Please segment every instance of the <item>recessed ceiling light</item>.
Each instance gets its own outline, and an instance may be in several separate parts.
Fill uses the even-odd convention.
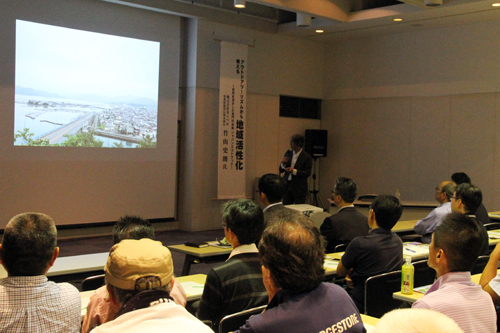
[[[234,0],[234,7],[239,8],[245,8],[246,2],[245,4],[245,0]]]
[[[317,33],[322,33],[325,31],[323,30],[319,29],[314,31]]]
[[[400,18],[395,18],[394,21],[396,22],[400,22],[403,20]]]

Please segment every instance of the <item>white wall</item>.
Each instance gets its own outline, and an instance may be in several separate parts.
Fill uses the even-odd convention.
[[[495,171],[500,161],[500,137],[497,133],[500,117],[500,67],[496,58],[500,51],[500,42],[497,37],[500,30],[500,22],[487,22],[479,24],[343,42],[328,46],[326,56],[330,61],[325,66],[325,100],[321,127],[329,131],[329,155],[322,164],[320,174],[325,181],[320,191],[323,197],[328,196],[336,176],[349,176],[357,181],[360,193],[394,193],[399,187],[402,200],[433,201],[435,187],[440,181],[448,179],[453,172],[465,171],[483,191],[485,205],[489,211],[500,210],[500,173]]]
[[[247,162],[246,181],[246,197],[253,198],[254,179],[268,172],[277,172],[277,168],[283,154],[288,149],[290,135],[298,132],[304,133],[306,128],[320,128],[320,120],[304,120],[279,117],[279,94],[316,98],[321,98],[323,93],[324,46],[320,44],[228,26],[202,20],[191,20],[188,24],[188,38],[196,38],[196,46],[191,44],[186,58],[192,60],[193,54],[196,58],[196,78],[192,81],[193,76],[189,74],[186,90],[185,110],[182,116],[181,137],[179,224],[181,229],[190,230],[198,230],[218,228],[221,221],[220,206],[224,201],[214,199],[217,195],[217,153],[220,41],[213,38],[250,43],[248,58],[247,120],[246,155]]]

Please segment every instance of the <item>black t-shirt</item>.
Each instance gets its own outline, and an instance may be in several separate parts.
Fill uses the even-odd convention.
[[[364,308],[364,289],[366,279],[372,276],[401,269],[404,263],[403,256],[403,244],[400,238],[392,231],[381,228],[373,229],[367,236],[358,237],[352,240],[341,259],[343,266],[348,269],[353,269],[351,276],[354,285],[354,289],[350,290],[350,294],[356,304],[360,310]]]

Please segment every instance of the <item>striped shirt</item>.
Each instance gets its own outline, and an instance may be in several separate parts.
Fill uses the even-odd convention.
[[[268,301],[268,295],[263,284],[261,266],[258,253],[240,253],[232,256],[222,265],[213,269],[208,273],[203,293],[197,313],[197,317],[202,320],[211,320],[216,326],[224,316],[262,305],[266,305]]]
[[[413,308],[424,308],[434,310],[443,313],[455,321],[465,333],[492,333],[496,332],[496,312],[491,298],[488,293],[482,290],[481,286],[471,281],[471,276],[470,272],[450,272],[440,277],[431,287],[422,298],[413,304]]]
[[[59,332],[68,333],[80,331],[81,315],[81,299],[78,290],[73,286],[67,283],[57,284],[48,280],[44,275],[39,276],[30,276],[8,277],[0,282],[0,332],[28,332],[32,333]]]

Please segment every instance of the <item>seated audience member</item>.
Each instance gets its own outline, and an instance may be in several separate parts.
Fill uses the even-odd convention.
[[[292,333],[343,332],[347,333],[356,332],[365,332],[359,311],[343,288],[335,284],[323,282],[325,275],[323,266],[325,254],[324,249],[324,241],[318,229],[311,221],[301,214],[284,212],[272,217],[259,245],[259,250],[261,255],[263,279],[269,296],[269,304],[264,313],[250,317],[238,332],[245,333],[259,332],[274,333]]]
[[[495,305],[500,305],[500,273],[497,273],[498,269],[498,265],[500,258],[500,243],[499,241],[491,254],[489,260],[482,273],[480,280],[480,284],[484,290],[490,295]]]
[[[23,213],[12,218],[5,228],[0,253],[1,262],[9,276],[0,282],[0,332],[79,332],[81,320],[81,300],[78,290],[68,283],[56,283],[49,281],[45,275],[49,269],[54,263],[59,253],[57,245],[57,232],[54,221],[49,216],[39,213]]]
[[[92,295],[88,304],[86,314],[82,323],[82,333],[88,333],[95,327],[112,320],[116,317],[119,307],[117,303],[111,303],[106,286],[102,286]],[[144,238],[155,239],[154,229],[148,220],[135,216],[124,216],[118,220],[113,229],[113,243],[117,244],[124,239],[134,239],[138,240]],[[186,306],[186,295],[181,284],[174,279],[174,283],[170,295],[178,305]]]
[[[429,309],[398,309],[387,313],[378,321],[372,333],[464,333],[464,331],[459,327],[455,321],[443,314]]]
[[[480,252],[481,246],[481,235],[478,223],[465,215],[458,213],[451,213],[446,217],[433,234],[431,243],[429,247],[429,254],[428,265],[436,271],[437,280],[430,288],[423,297],[413,304],[414,309],[425,308],[441,312],[454,320],[464,332],[473,333],[491,333],[496,332],[496,315],[494,306],[488,293],[482,290],[481,286],[471,281],[471,270]]]
[[[372,203],[368,218],[368,224],[371,230],[367,236],[357,237],[350,243],[341,259],[337,269],[337,276],[345,276],[348,283],[348,291],[353,300],[360,312],[364,312],[364,299],[365,281],[372,276],[397,270],[400,270],[403,264],[403,244],[400,238],[394,233],[391,230],[397,222],[402,214],[402,207],[399,201],[396,197],[389,195],[378,195]]]
[[[487,210],[483,204],[482,201],[481,203],[474,213],[475,213],[476,217],[482,224],[486,224],[491,222],[490,218],[489,218]],[[469,176],[466,174],[462,172],[458,172],[453,174],[452,174],[451,178],[453,182],[455,182],[457,186],[463,183],[467,183],[471,184],[471,180]]]
[[[474,213],[481,203],[482,201],[482,195],[481,190],[477,187],[469,183],[463,183],[457,187],[451,201],[451,206],[452,212],[458,212],[463,214],[471,218],[478,223],[478,225],[482,239],[481,244],[482,244],[480,254],[485,254],[485,255],[489,253],[489,237],[487,231],[484,226],[477,218]]]
[[[260,201],[265,207],[263,211],[266,224],[270,217],[274,213],[278,213],[285,208],[282,202],[282,198],[286,192],[287,183],[285,179],[276,174],[269,173],[262,176],[259,180],[258,187],[260,195],[259,198]]]
[[[344,177],[338,177],[335,181],[334,189],[332,193],[332,198],[338,209],[338,213],[326,218],[320,228],[321,233],[325,238],[327,242],[326,253],[332,253],[337,245],[350,243],[355,237],[366,236],[369,232],[369,228],[367,222],[367,217],[358,211],[354,207],[353,203],[357,195],[357,190],[356,183],[351,179]]]
[[[264,227],[264,220],[262,210],[259,206],[250,200],[244,199],[238,199],[227,202],[223,207],[222,218],[226,240],[232,245],[233,250],[225,263],[209,271],[203,292],[197,312],[197,317],[202,320],[211,320],[215,327],[224,316],[255,307],[267,304],[267,293],[262,281],[262,274],[258,251],[255,243],[259,241]]]
[[[192,315],[182,306],[177,304],[169,294],[175,282],[173,275],[174,268],[170,251],[159,242],[146,238],[140,240],[125,239],[111,248],[105,268],[106,287],[108,291],[110,301],[120,309],[117,314],[115,319],[101,325],[91,331],[96,333],[107,332],[145,332],[149,333],[158,332],[212,332],[212,330]]]
[[[441,222],[444,217],[451,212],[451,198],[456,188],[456,186],[453,182],[449,181],[444,181],[436,188],[435,199],[440,205],[429,213],[428,216],[418,221],[415,225],[414,230],[417,234],[422,235],[422,242],[430,245],[432,234],[437,227]]]

